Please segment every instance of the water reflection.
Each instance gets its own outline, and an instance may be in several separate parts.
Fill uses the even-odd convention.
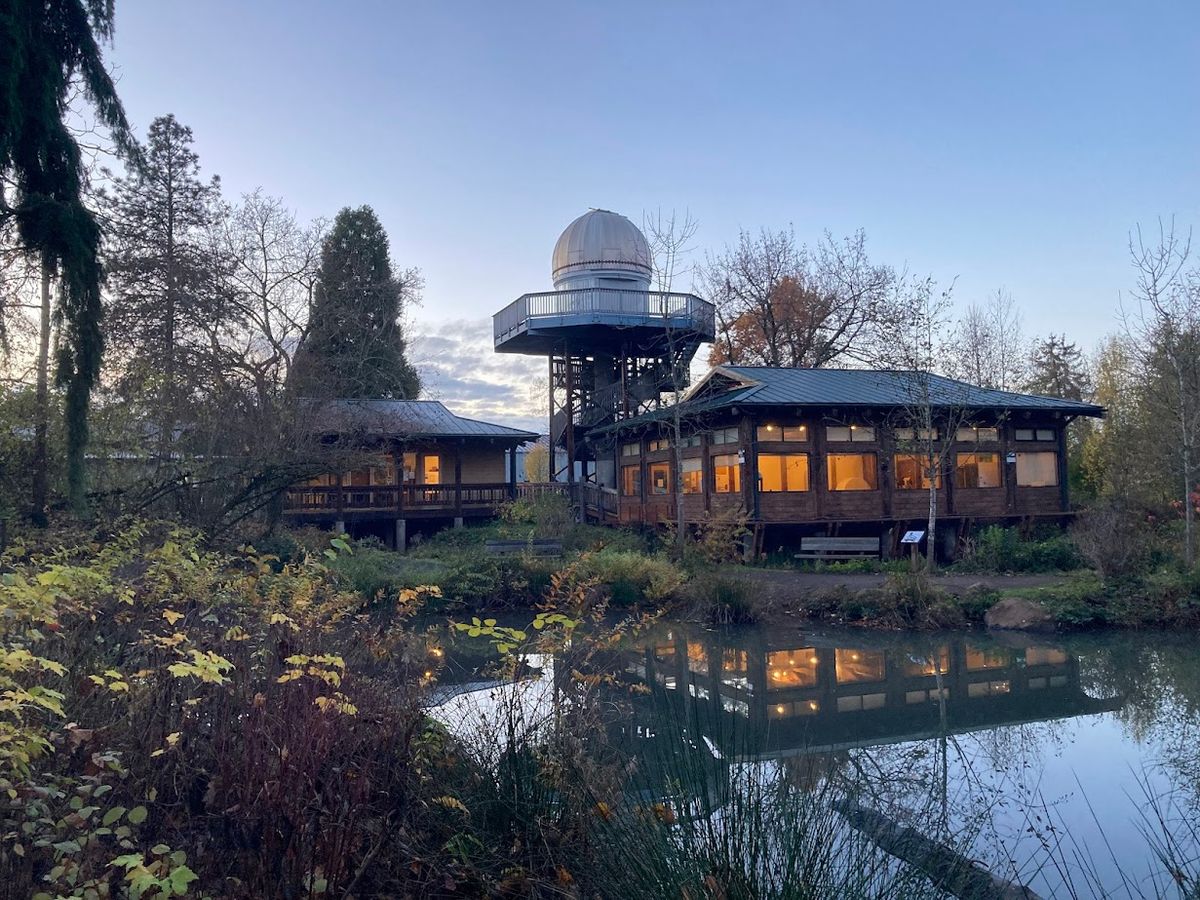
[[[1062,647],[1029,642],[1026,646],[1007,646],[984,637],[950,635],[928,639],[888,639],[871,636],[821,635],[782,636],[759,629],[719,633],[676,626],[661,631],[623,652],[618,671],[624,679],[656,688],[636,705],[635,720],[645,726],[669,714],[662,704],[688,707],[674,710],[712,732],[711,737],[724,754],[758,759],[902,742],[1022,723],[1102,713],[1122,707],[1120,694],[1089,696],[1082,688],[1078,661]]]
[[[873,808],[932,837],[949,841],[971,834],[971,856],[1047,896],[1157,896],[1174,891],[1173,875],[1152,847],[1155,811],[1147,796],[1168,797],[1188,841],[1200,788],[1200,651],[1185,635],[1122,634],[1066,639],[962,633],[914,635],[757,628],[720,631],[669,623],[589,660],[586,676],[600,676],[611,699],[610,741],[631,759],[629,791],[641,800],[704,798],[713,808],[747,770],[767,774],[803,791],[819,791],[833,783],[861,792]],[[483,692],[474,664],[443,671],[440,690],[446,695]],[[581,674],[574,663],[544,667],[560,680]]]

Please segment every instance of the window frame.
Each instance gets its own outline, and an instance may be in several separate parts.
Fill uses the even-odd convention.
[[[621,496],[626,497],[641,497],[642,493],[641,487],[641,467],[639,463],[635,465],[626,465],[621,467]],[[632,490],[630,490],[630,474],[632,474]]]
[[[954,466],[955,476],[955,489],[972,490],[995,490],[1004,488],[1004,474],[1000,451],[963,451],[955,454]],[[980,457],[989,456],[995,458],[996,474],[996,485],[984,485],[978,484],[979,479],[978,458],[974,463],[976,471],[975,477],[976,485],[964,484],[961,475],[965,470],[963,463],[963,457]]]
[[[874,451],[838,451],[826,453],[826,485],[828,493],[863,493],[876,492],[880,490],[879,479],[879,466],[878,453]],[[834,467],[834,458],[839,457],[870,457],[872,461],[871,478],[868,482],[868,487],[856,488],[839,488],[832,482],[835,476]],[[863,472],[867,471],[864,466]]]
[[[809,493],[812,489],[812,475],[810,454],[806,452],[800,453],[757,453],[757,482],[759,492],[764,494],[789,493]],[[764,459],[779,459],[781,488],[777,490],[763,487],[762,463]],[[788,462],[791,458],[803,460],[803,476],[804,486],[799,488],[791,488],[788,473]]]
[[[757,441],[763,443],[798,443],[807,444],[809,440],[807,423],[797,423],[787,424],[772,421],[758,424],[755,432]],[[797,432],[800,436],[795,436]]]
[[[671,463],[667,461],[659,461],[647,464],[647,472],[651,496],[666,496],[672,493]],[[664,478],[662,489],[661,491],[655,477],[661,474]]]
[[[916,453],[895,453],[892,460],[893,482],[894,489],[898,491],[928,491],[930,487],[928,475],[925,468],[926,458]],[[917,464],[918,474],[918,484],[914,486],[905,486],[900,484],[899,473],[902,458],[913,460]],[[942,478],[942,473],[940,469],[935,473],[936,490],[941,490],[943,485]]]
[[[826,424],[826,441],[834,443],[875,443],[877,439],[877,430],[876,426],[858,422],[842,424]],[[830,432],[836,429],[846,431],[846,437],[834,437]]]
[[[680,460],[682,494],[686,495],[703,493],[704,478],[703,461],[700,457],[690,457]],[[696,476],[694,487],[688,483],[692,480],[690,476]]]
[[[739,494],[741,490],[741,469],[742,463],[737,453],[733,454],[720,454],[712,456],[713,488],[713,494]],[[732,474],[727,476],[729,480],[725,489],[721,490],[721,469],[732,469]],[[726,462],[732,459],[732,463]]]

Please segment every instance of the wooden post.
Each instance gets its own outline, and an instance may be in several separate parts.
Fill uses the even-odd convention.
[[[460,520],[462,516],[462,475],[461,442],[454,442],[454,478],[455,482],[454,497],[454,503],[455,517]]]
[[[509,468],[509,478],[508,493],[510,501],[515,499],[518,474],[517,469],[517,455],[518,445],[515,444],[510,447]]]
[[[336,517],[338,522],[344,522],[344,502],[343,477],[340,472],[335,478],[336,495],[335,499]]]

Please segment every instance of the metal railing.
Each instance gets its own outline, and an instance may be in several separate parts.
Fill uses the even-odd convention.
[[[637,320],[631,323],[685,328],[710,337],[715,333],[715,311],[712,303],[690,294],[598,288],[583,289],[524,294],[493,316],[495,344],[528,329],[532,320],[594,317],[592,321],[603,322],[603,317],[616,316]]]

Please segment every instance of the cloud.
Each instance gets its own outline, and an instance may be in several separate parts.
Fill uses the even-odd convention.
[[[545,359],[494,352],[491,319],[469,320],[464,319],[433,324],[411,337],[409,357],[422,376],[425,397],[443,401],[455,414],[542,433],[547,429]]]

